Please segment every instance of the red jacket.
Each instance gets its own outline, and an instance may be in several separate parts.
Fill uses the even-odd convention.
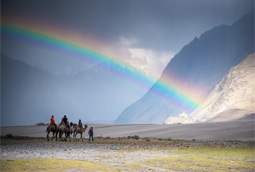
[[[53,117],[51,119],[51,124],[55,124],[55,121]]]

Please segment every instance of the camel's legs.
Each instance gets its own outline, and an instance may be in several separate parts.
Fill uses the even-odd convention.
[[[55,135],[55,132],[53,132],[53,136],[51,140],[53,140]]]
[[[47,141],[49,141],[49,132],[47,132],[47,136],[45,137],[47,137]]]
[[[56,132],[55,136],[56,138],[56,142],[57,140],[57,138],[58,132]]]

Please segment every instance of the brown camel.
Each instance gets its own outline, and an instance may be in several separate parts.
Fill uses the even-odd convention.
[[[64,121],[62,121],[58,128],[59,136],[59,140],[62,141],[63,141],[62,137],[63,133],[65,133],[65,137],[66,139],[69,138],[69,142],[71,140],[70,137],[70,132],[71,128],[70,130],[71,126],[69,129],[65,124]]]
[[[70,130],[70,135],[74,133],[75,129],[74,130],[74,125],[71,121],[70,123],[70,128],[69,132]]]
[[[55,139],[54,138],[55,135],[56,141],[57,141],[58,128],[53,124],[49,124],[46,130],[47,134],[46,138],[47,136],[47,141],[49,141],[49,133],[52,132],[53,134],[53,136],[51,140]]]
[[[73,137],[74,138],[75,138],[77,142],[79,140],[76,139],[76,135],[79,134],[80,134],[80,139],[83,141],[82,135],[84,131],[85,132],[88,126],[87,126],[85,123],[84,128],[81,128],[76,124],[73,125],[74,130]]]

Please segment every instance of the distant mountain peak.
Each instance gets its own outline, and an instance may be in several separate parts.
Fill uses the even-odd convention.
[[[179,80],[184,81],[179,87],[183,87],[185,85],[193,85],[197,88],[202,88],[203,92],[198,94],[206,97],[228,72],[232,67],[240,63],[245,57],[254,52],[254,16],[251,12],[246,15],[230,26],[222,25],[214,28],[204,33],[198,38],[196,38],[187,45],[183,47],[179,53],[170,61],[163,72],[159,81],[163,78],[167,78],[169,76],[173,76]],[[162,123],[170,116],[174,117],[182,113],[183,109],[182,106],[177,106],[173,104],[178,96],[173,94],[172,101],[163,100],[161,96],[157,96],[152,93],[154,87],[157,87],[158,82],[156,82],[154,86],[139,100],[124,110],[115,121],[115,123]],[[188,92],[192,92],[192,88],[187,90]],[[192,113],[187,111],[187,114]]]

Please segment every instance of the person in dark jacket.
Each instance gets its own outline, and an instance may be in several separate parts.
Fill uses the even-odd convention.
[[[94,142],[93,133],[93,127],[91,127],[88,132],[89,136],[89,141],[90,143],[90,138],[92,138],[92,142]]]
[[[61,124],[63,120],[64,122],[67,128],[68,127],[69,129],[69,125],[68,118],[66,116],[65,114],[64,117],[62,119]]]
[[[80,118],[78,124],[80,128],[81,130],[82,128],[82,123]]]

